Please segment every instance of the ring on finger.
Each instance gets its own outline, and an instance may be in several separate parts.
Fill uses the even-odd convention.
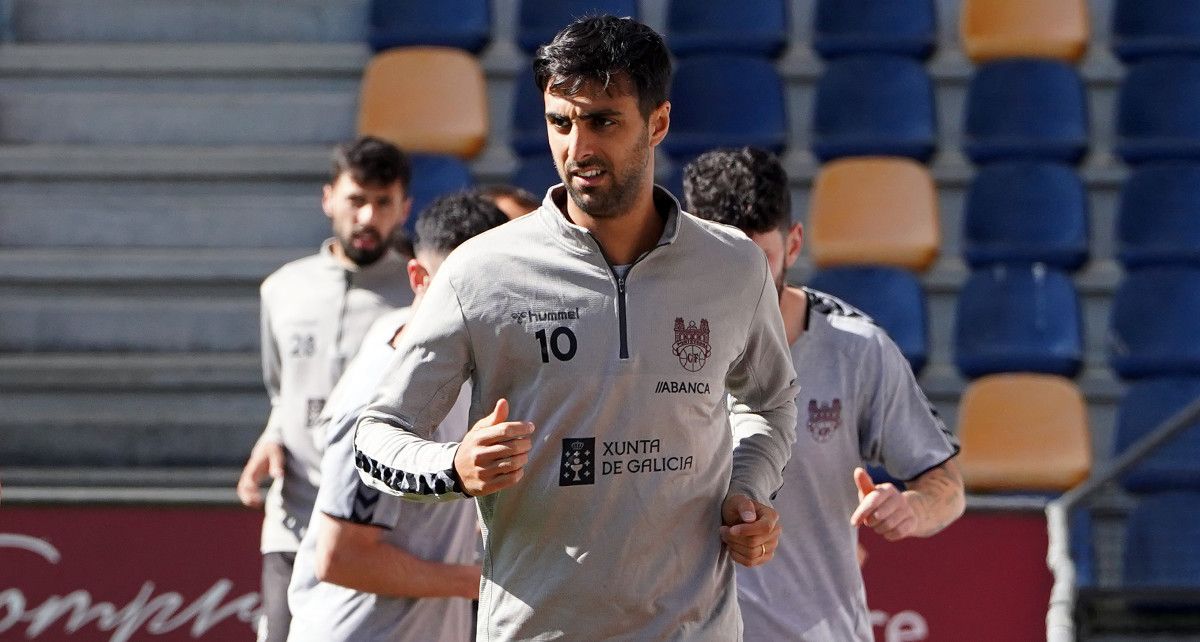
[[[760,557],[765,556],[766,552],[766,549],[765,544],[760,544],[761,551],[760,552]]]

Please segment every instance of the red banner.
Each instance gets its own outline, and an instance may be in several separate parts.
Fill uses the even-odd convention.
[[[253,625],[260,609],[259,588],[261,563],[257,548],[262,513],[230,507],[31,507],[6,505],[0,508],[0,640],[54,640],[124,642],[130,640],[254,640]]]
[[[1045,562],[1048,540],[1046,520],[1042,513],[969,512],[936,537],[888,542],[867,529],[860,529],[860,538],[868,554],[863,571],[876,642],[946,641],[1001,642],[1045,640],[1045,620],[1053,580]]]
[[[54,640],[124,642],[131,640],[253,640],[252,625],[259,611],[260,558],[257,549],[262,513],[231,507],[29,507],[0,506],[0,640]],[[1045,519],[1040,513],[999,513],[971,512],[934,538],[889,543],[863,528],[861,537],[869,555],[863,569],[877,642],[947,641],[1006,642],[1043,639],[1051,578],[1044,561],[1047,543]]]

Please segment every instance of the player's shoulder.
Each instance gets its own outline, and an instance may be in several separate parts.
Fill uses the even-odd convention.
[[[265,294],[281,289],[287,289],[292,287],[297,283],[303,283],[329,268],[329,258],[320,253],[316,253],[286,263],[267,276],[263,281],[260,290]]]
[[[708,260],[719,259],[726,261],[739,261],[758,268],[764,265],[762,251],[745,233],[737,227],[704,219],[681,210],[678,217],[679,223],[678,240],[689,246],[689,250],[696,249],[704,253]]]
[[[487,269],[498,262],[502,262],[513,255],[528,251],[542,245],[541,228],[533,218],[541,212],[540,208],[529,214],[507,222],[485,231],[463,242],[448,255],[439,270],[455,274],[465,271],[471,274],[479,274],[481,269]]]
[[[861,363],[874,362],[886,368],[907,362],[898,346],[884,328],[876,323],[871,317],[861,310],[833,295],[806,287],[800,289],[808,296],[809,318],[809,329],[813,330],[816,325],[819,331],[812,333],[819,337],[819,341],[826,342],[830,347]]]
[[[851,342],[860,341],[878,342],[881,338],[886,338],[886,332],[866,313],[836,296],[807,287],[800,288],[806,298],[810,325],[815,322],[825,324],[834,335]]]

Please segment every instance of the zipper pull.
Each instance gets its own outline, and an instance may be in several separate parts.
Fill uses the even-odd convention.
[[[625,278],[620,278],[617,283],[618,285],[618,291],[621,295],[625,293]]]

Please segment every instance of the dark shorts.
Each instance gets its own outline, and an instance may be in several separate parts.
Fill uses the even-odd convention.
[[[291,618],[287,600],[287,592],[291,577],[296,553],[274,552],[263,554],[262,585],[263,613],[259,623],[258,642],[285,642],[288,636]]]

